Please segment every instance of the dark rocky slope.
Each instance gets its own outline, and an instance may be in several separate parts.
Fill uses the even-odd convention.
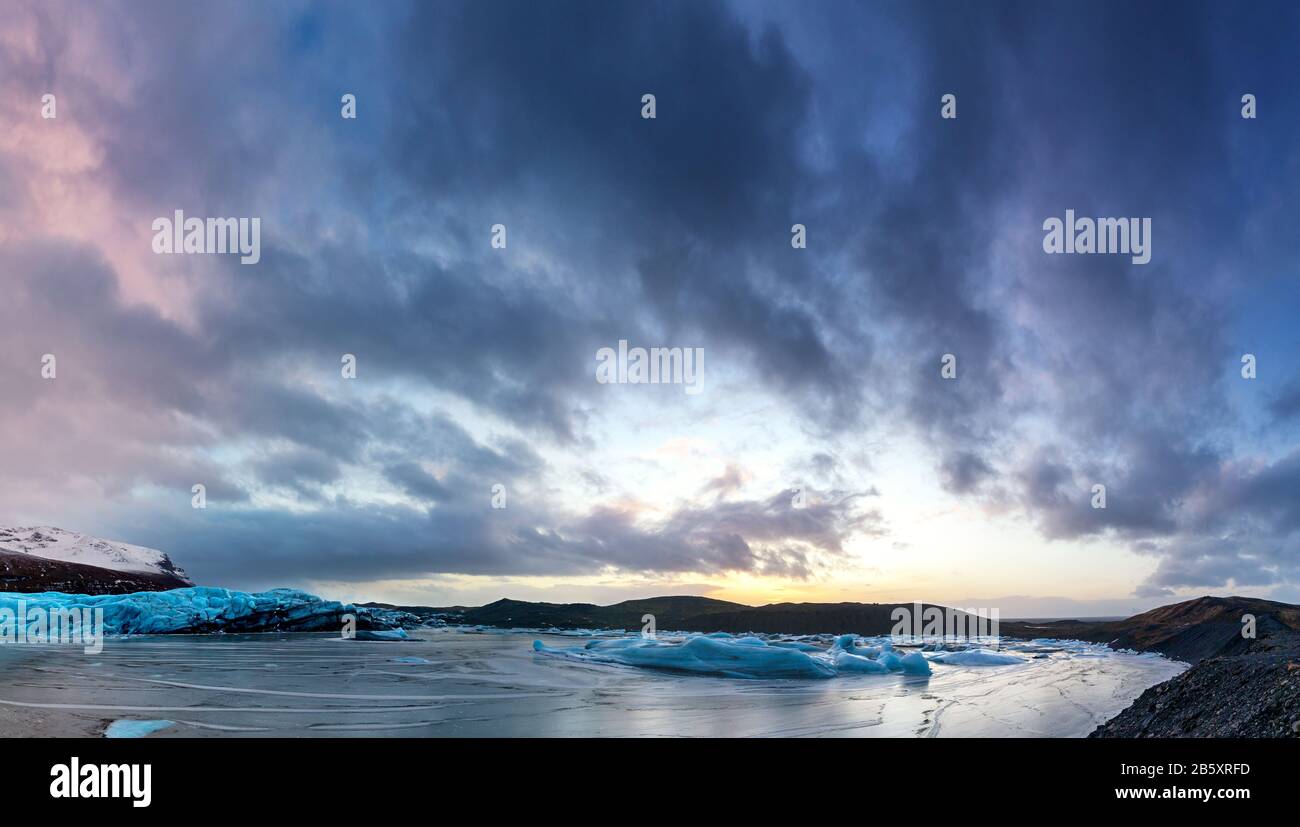
[[[1257,639],[1281,630],[1300,630],[1300,607],[1284,603],[1253,598],[1207,596],[1161,607],[1123,620],[1096,622],[1074,620],[1039,623],[1003,622],[1001,629],[1003,635],[1022,638],[1045,637],[1083,640],[1108,644],[1115,648],[1127,648],[1139,651],[1155,651],[1174,659],[1194,664],[1208,657],[1244,653],[1252,641],[1242,637],[1242,615],[1253,614],[1257,620]]]
[[[1177,677],[1144,691],[1129,708],[1096,729],[1089,737],[1122,738],[1167,737],[1300,737],[1300,634],[1286,629],[1254,642],[1243,652],[1206,659]]]
[[[1183,674],[1145,691],[1131,706],[1093,732],[1090,737],[1300,737],[1300,607],[1255,598],[1204,598],[1159,608],[1127,620],[1116,645],[1129,645],[1129,641],[1196,664]],[[1244,614],[1256,616],[1256,635],[1253,639],[1242,636]]]

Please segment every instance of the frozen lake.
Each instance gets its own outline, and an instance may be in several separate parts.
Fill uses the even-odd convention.
[[[347,641],[311,634],[140,636],[107,639],[102,653],[89,656],[76,647],[0,645],[0,735],[101,734],[113,720],[166,720],[174,723],[148,737],[368,735],[518,737],[593,736],[831,736],[879,737],[1082,736],[1127,706],[1144,689],[1178,674],[1186,666],[1150,655],[1120,654],[1092,645],[1043,643],[1024,652],[1025,662],[1012,665],[959,666],[934,663],[932,676],[850,675],[826,679],[738,679],[681,674],[533,652],[535,638],[554,648],[581,646],[587,637],[421,628],[404,642]]]

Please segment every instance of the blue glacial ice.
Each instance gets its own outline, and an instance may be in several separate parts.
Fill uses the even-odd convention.
[[[900,655],[886,638],[877,646],[859,646],[855,635],[837,637],[827,649],[803,641],[771,640],[756,636],[690,635],[680,639],[628,637],[619,639],[592,640],[582,647],[548,647],[541,640],[534,641],[533,648],[537,653],[586,661],[741,678],[827,678],[851,674],[900,674],[914,676],[931,675],[930,660],[918,651]]]
[[[168,720],[143,720],[121,719],[112,722],[105,731],[104,738],[135,738],[144,737],[160,730],[173,726],[175,722]]]
[[[913,652],[900,657],[900,663],[902,670],[905,674],[922,675],[929,675],[932,671],[927,659],[921,652]]]
[[[589,661],[735,677],[757,678],[763,677],[814,678],[832,677],[835,673],[833,663],[794,649],[771,646],[764,641],[741,643],[723,638],[699,635],[673,642],[641,638],[594,640],[582,647],[562,648],[548,648],[540,641],[534,641],[534,650],[540,653],[567,656]]]
[[[408,639],[408,636],[404,630],[400,628],[393,629],[371,630],[358,630],[355,634],[355,639],[366,641],[400,641]]]
[[[960,651],[936,653],[929,658],[933,662],[951,665],[970,666],[1004,665],[1021,664],[1025,662],[1024,658],[1014,654],[995,652],[982,649],[972,649]]]
[[[890,671],[887,665],[871,658],[851,653],[847,651],[839,650],[833,652],[832,659],[837,674],[858,673],[873,673],[886,674]]]
[[[104,634],[145,634],[285,631],[342,631],[345,615],[355,615],[358,638],[364,633],[380,639],[402,639],[406,635],[399,629],[406,617],[403,613],[324,600],[308,593],[290,589],[276,589],[260,593],[250,593],[210,587],[192,587],[165,591],[110,595],[80,595],[57,592],[29,593],[0,593],[0,616],[14,617],[22,610],[40,609],[48,614],[59,609],[103,610]]]

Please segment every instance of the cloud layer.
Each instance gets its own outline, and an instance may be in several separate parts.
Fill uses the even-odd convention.
[[[857,541],[907,533],[854,445],[892,440],[940,495],[1030,523],[1048,545],[1103,538],[1154,560],[1140,597],[1181,589],[1284,588],[1300,583],[1300,478],[1295,270],[1300,99],[1288,90],[1294,7],[1106,3],[1076,10],[1033,3],[977,7],[855,4],[529,3],[225,5],[23,6],[0,24],[0,380],[7,406],[0,432],[0,518],[83,521],[165,547],[201,580],[233,585],[390,579],[427,575],[744,574],[796,580],[829,576]],[[731,430],[755,449],[701,466],[674,496],[645,496],[633,465],[608,459],[641,451],[627,409],[686,439],[706,416],[739,416]],[[601,386],[593,380],[595,350],[619,341],[705,348],[712,400],[687,400],[676,387]],[[263,260],[151,254],[149,222],[178,208],[192,215],[261,216]],[[1152,217],[1153,259],[1043,255],[1041,221],[1065,213]],[[1243,121],[1238,100],[1248,90],[1260,99],[1260,118]],[[357,120],[338,117],[342,93],[358,96]],[[1259,379],[1240,377],[1241,354],[1259,357]],[[958,119],[939,118],[942,94],[957,94]],[[39,118],[44,93],[58,94],[58,119]],[[791,249],[791,224],[808,227],[808,250]],[[773,450],[798,473],[765,475]],[[193,483],[207,486],[208,509],[189,508]],[[340,379],[341,355],[356,355],[358,379]],[[494,223],[508,226],[507,249],[488,244]],[[57,356],[57,380],[40,377],[42,355]],[[656,94],[657,118],[640,118],[643,93]],[[942,355],[957,357],[957,379],[939,377]],[[1107,508],[1091,507],[1094,484],[1107,486]],[[790,506],[798,485],[808,485],[808,507]],[[491,507],[499,483],[509,502]]]

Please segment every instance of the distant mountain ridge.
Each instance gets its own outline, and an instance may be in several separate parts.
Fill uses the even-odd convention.
[[[504,628],[620,629],[631,631],[642,629],[646,614],[654,615],[656,628],[665,631],[794,634],[851,633],[867,636],[891,634],[896,622],[891,616],[897,607],[914,611],[917,604],[811,603],[778,603],[758,607],[698,596],[665,596],[621,602],[607,606],[583,603],[559,604],[502,599],[479,607],[455,607],[439,609],[403,606],[398,608],[415,614],[436,613],[448,622]],[[934,604],[921,604],[922,611],[930,607],[945,608]]]
[[[478,607],[393,607],[424,616],[435,614],[449,622],[503,628],[615,629],[640,630],[644,614],[654,615],[657,629],[669,631],[792,634],[831,634],[850,633],[868,636],[892,634],[895,624],[892,613],[899,607],[915,612],[915,604],[863,603],[778,603],[756,607],[698,596],[667,596],[620,602],[607,606],[584,603],[561,604],[503,599]],[[1259,637],[1278,631],[1300,631],[1300,606],[1254,598],[1207,596],[1159,608],[1120,620],[1000,621],[1000,632],[1003,636],[1027,639],[1047,637],[1105,643],[1117,648],[1156,652],[1194,664],[1204,658],[1245,652],[1250,642],[1241,636],[1243,614],[1254,614]]]
[[[23,592],[58,591],[86,594],[111,594],[172,589],[195,585],[185,571],[174,563],[167,554],[159,550],[100,538],[51,526],[0,528],[0,591]]]
[[[1118,621],[1085,621],[1069,620],[1040,623],[1006,622],[1002,623],[1002,634],[1016,637],[1046,637],[1069,638],[1109,644],[1113,647],[1158,652],[1174,659],[1195,664],[1206,658],[1244,653],[1250,648],[1251,640],[1242,636],[1243,616],[1249,614],[1255,617],[1256,637],[1261,638],[1281,631],[1300,631],[1300,606],[1255,598],[1206,596],[1161,607]]]

